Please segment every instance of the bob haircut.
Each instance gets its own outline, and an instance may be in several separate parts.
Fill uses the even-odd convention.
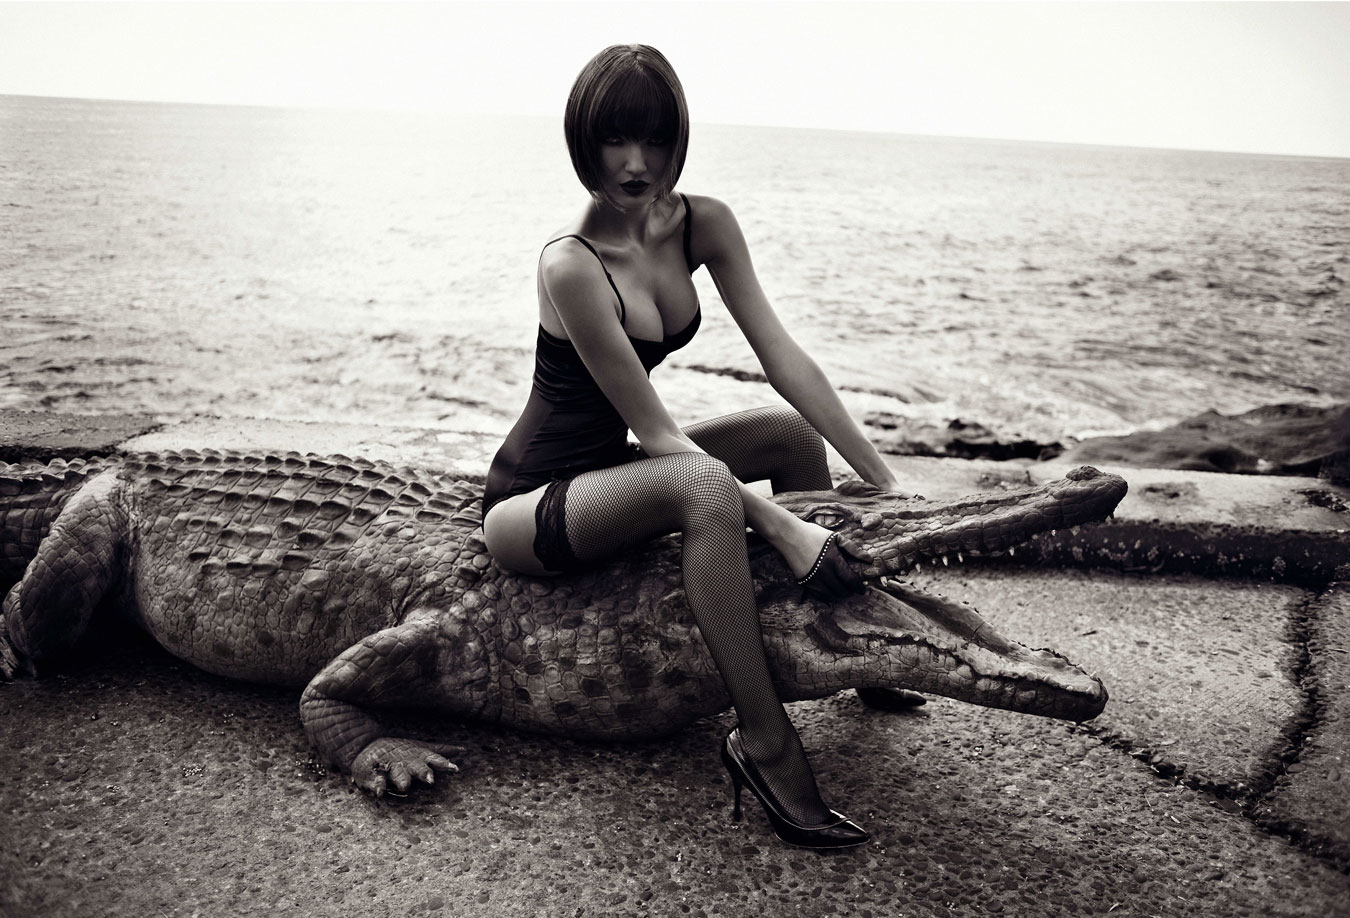
[[[655,48],[642,44],[612,45],[595,56],[580,72],[569,94],[564,119],[564,132],[571,160],[580,182],[593,195],[621,208],[622,204],[603,192],[604,177],[601,147],[606,138],[660,139],[669,144],[671,155],[664,171],[654,182],[657,197],[665,198],[673,191],[684,166],[688,143],[689,119],[682,87],[668,60]]]

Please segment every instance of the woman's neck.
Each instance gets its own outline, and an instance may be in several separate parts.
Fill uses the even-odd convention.
[[[595,234],[603,238],[642,243],[650,236],[653,227],[660,222],[659,216],[665,205],[665,201],[657,201],[629,209],[621,209],[603,200],[593,200],[583,220],[583,225]]]

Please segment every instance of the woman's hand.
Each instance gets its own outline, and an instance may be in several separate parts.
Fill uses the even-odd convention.
[[[892,475],[887,484],[880,484],[856,478],[846,479],[835,486],[835,490],[841,494],[848,496],[871,497],[883,493],[891,494],[901,499],[907,500],[922,497],[914,493],[899,490]]]
[[[888,467],[884,467],[886,474],[882,475],[873,475],[868,482],[882,491],[899,493],[898,483]],[[901,496],[907,497],[911,495],[901,493]]]

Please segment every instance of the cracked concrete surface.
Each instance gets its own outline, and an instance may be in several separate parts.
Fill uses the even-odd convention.
[[[1320,852],[1344,868],[1350,865],[1350,584],[1339,583],[1322,592],[1309,604],[1304,632],[1307,642],[1306,658],[1300,682],[1309,699],[1305,729],[1297,736],[1287,764],[1258,809],[1263,823],[1292,835],[1305,849]]]
[[[1104,678],[1113,695],[1104,715],[1080,727],[935,699],[913,714],[866,710],[851,693],[791,707],[829,802],[867,826],[873,843],[851,852],[821,855],[781,846],[753,804],[741,824],[730,823],[730,787],[716,754],[730,715],[713,718],[663,742],[618,746],[588,745],[409,717],[409,729],[461,745],[460,773],[404,800],[372,801],[314,763],[299,725],[296,695],[206,676],[110,623],[94,634],[63,673],[0,688],[0,914],[8,916],[332,914],[498,916],[702,915],[919,916],[933,915],[1350,915],[1350,838],[1345,761],[1350,742],[1350,594],[1345,585],[1236,576],[1231,566],[1221,578],[1074,568],[1072,549],[1096,537],[1086,528],[1053,559],[1070,567],[936,567],[915,576],[924,587],[972,602],[1015,638],[1056,648]],[[137,447],[253,445],[341,452],[450,465],[437,450],[464,451],[473,436],[200,419],[143,436]],[[1164,503],[1172,517],[1156,531],[1164,553],[1167,534],[1235,508],[1262,518],[1249,482],[1211,475]],[[1287,525],[1337,546],[1345,515],[1306,517],[1285,485],[1269,490],[1264,535],[1278,546]],[[1040,474],[988,464],[929,460],[900,469],[922,493],[966,489],[980,475]],[[1152,510],[1123,508],[1121,525],[1145,525]],[[13,419],[0,418],[8,443],[15,444]]]
[[[1304,591],[1287,586],[1169,576],[1072,571],[965,569],[924,574],[918,581],[923,588],[968,600],[1003,631],[1033,646],[1052,646],[1103,680],[1111,694],[1107,709],[1087,727],[1112,747],[1146,762],[1161,774],[1236,800],[1272,783],[1305,701],[1293,673],[1298,652],[1286,642],[1290,617],[1307,596]]]

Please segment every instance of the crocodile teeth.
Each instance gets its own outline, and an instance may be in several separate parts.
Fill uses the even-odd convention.
[[[962,553],[960,552],[959,551],[957,555],[958,559],[958,563],[964,563],[964,558]]]
[[[944,567],[949,566],[948,558],[945,554],[942,557],[942,562]]]
[[[1010,546],[1009,551],[1009,556],[1015,556],[1015,547]]]

